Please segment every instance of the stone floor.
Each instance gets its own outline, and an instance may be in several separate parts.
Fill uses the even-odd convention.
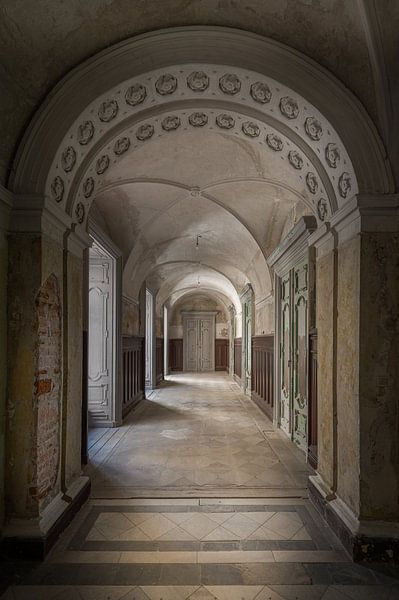
[[[305,482],[307,470],[300,453],[239,391],[238,387],[223,375],[181,376],[172,379],[151,397],[151,401],[130,417],[125,426],[117,430],[91,432],[91,462],[89,470],[94,482],[93,496],[85,505],[44,562],[26,574],[21,584],[9,588],[1,598],[5,600],[386,600],[399,599],[399,580],[372,569],[352,563],[338,541],[307,500]],[[152,491],[148,498],[142,495]]]

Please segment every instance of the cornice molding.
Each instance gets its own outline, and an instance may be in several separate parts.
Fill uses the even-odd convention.
[[[316,230],[317,226],[316,219],[311,216],[303,216],[285,238],[267,259],[268,264],[280,277],[287,269],[291,268],[292,264],[306,254],[308,250],[308,240],[312,233]]]

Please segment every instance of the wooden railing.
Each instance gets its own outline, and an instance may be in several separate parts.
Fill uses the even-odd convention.
[[[123,352],[123,399],[122,416],[125,417],[130,410],[144,397],[145,365],[145,347],[144,349],[145,339],[142,337],[123,337],[123,342],[122,346]]]
[[[234,376],[236,380],[241,381],[242,363],[242,338],[235,338],[234,341]]]
[[[157,337],[156,340],[156,382],[158,383],[162,381],[164,377],[164,339]]]
[[[314,328],[309,335],[309,379],[308,402],[308,424],[309,428],[308,441],[308,463],[315,469],[317,468],[318,460],[318,421],[317,398],[317,370],[318,366],[317,355],[317,332]]]
[[[183,371],[183,339],[169,339],[169,371]]]
[[[274,335],[269,335],[265,336],[252,336],[252,398],[262,410],[272,419],[273,415],[274,376]]]
[[[220,338],[215,340],[215,371],[228,371],[229,365],[229,339]]]

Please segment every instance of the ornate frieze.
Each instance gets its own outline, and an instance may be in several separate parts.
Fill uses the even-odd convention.
[[[288,159],[290,163],[294,168],[298,170],[302,169],[303,165],[303,160],[301,156],[297,151],[293,150],[291,150],[288,154]]]
[[[241,82],[239,78],[236,74],[230,73],[225,73],[219,80],[219,87],[223,93],[230,95],[234,95],[238,93],[241,89]]]
[[[260,134],[260,130],[259,126],[255,123],[251,121],[247,121],[242,124],[242,130],[243,132],[246,136],[254,138],[259,136]]]
[[[163,96],[173,94],[177,88],[177,80],[175,76],[171,74],[167,73],[158,78],[156,82],[155,87],[157,93]]]
[[[217,126],[223,129],[228,129],[226,130],[233,128],[235,125],[235,120],[232,116],[228,114],[222,113],[222,114],[216,116],[216,122]]]
[[[126,136],[120,138],[115,142],[114,147],[114,153],[118,156],[122,155],[123,154],[129,149],[130,145],[130,139]]]
[[[125,100],[128,105],[133,107],[138,105],[142,103],[145,99],[147,95],[147,91],[144,85],[140,84],[141,83],[137,83],[127,88],[125,95]]]
[[[154,132],[154,128],[153,125],[147,123],[142,125],[137,129],[136,134],[136,138],[141,141],[144,141],[149,139],[153,136]]]
[[[299,107],[297,101],[291,97],[287,96],[281,98],[279,106],[281,112],[286,118],[291,119],[297,119],[299,112]]]
[[[181,123],[180,118],[176,115],[167,115],[162,121],[161,125],[163,130],[169,132],[167,131],[172,131],[177,129],[180,125]]]
[[[76,205],[75,210],[75,216],[77,220],[78,223],[81,224],[83,223],[85,216],[85,208],[82,202],[78,202]]]
[[[317,211],[320,221],[324,221],[328,213],[328,207],[327,202],[324,198],[320,198],[317,204]]]
[[[68,146],[62,153],[61,162],[62,167],[65,172],[71,172],[75,165],[76,161],[76,154],[75,150],[72,146]]]
[[[189,117],[189,123],[194,127],[201,127],[205,126],[208,122],[208,117],[206,113],[202,112],[194,112],[196,113],[192,113]]]
[[[352,185],[350,176],[348,172],[343,172],[339,178],[338,185],[339,192],[341,196],[341,197],[345,199],[348,195],[352,188]]]
[[[89,198],[92,194],[94,190],[95,184],[93,177],[88,177],[85,181],[83,185],[83,194],[85,198]]]
[[[337,144],[333,143],[328,143],[325,149],[325,154],[326,160],[328,164],[331,168],[337,168],[338,165],[340,161],[340,152],[338,147]]]
[[[63,198],[64,194],[64,183],[61,177],[60,176],[56,176],[53,181],[51,185],[51,194],[53,199],[57,202],[61,202]]]
[[[305,126],[304,124],[306,134],[314,141],[319,141],[323,135],[323,131],[322,126],[319,120],[314,117],[307,117],[305,121]]]
[[[203,71],[193,71],[187,78],[187,85],[192,91],[197,92],[202,92],[206,90],[209,86],[209,78],[207,74]]]
[[[269,87],[265,82],[257,81],[251,85],[250,90],[250,94],[253,100],[261,104],[269,103],[272,97],[272,93]]]
[[[96,166],[96,170],[97,174],[101,175],[102,174],[108,169],[110,162],[109,156],[107,155],[102,155],[97,159]]]
[[[117,116],[119,108],[117,101],[112,99],[102,102],[99,108],[98,113],[99,120],[103,122],[107,123],[113,120]]]
[[[281,138],[275,134],[271,133],[270,133],[266,135],[266,142],[269,147],[276,152],[281,152],[284,146],[283,142]]]
[[[90,142],[94,135],[94,131],[95,131],[93,122],[90,120],[88,120],[79,125],[77,136],[78,143],[81,145],[86,145]]]
[[[308,189],[312,194],[316,194],[318,190],[318,183],[316,175],[312,172],[308,172],[306,176],[306,184]]]

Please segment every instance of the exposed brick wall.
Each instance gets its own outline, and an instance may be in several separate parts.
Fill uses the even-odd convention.
[[[58,282],[56,276],[52,274],[41,287],[36,298],[36,309],[38,340],[37,369],[35,378],[34,403],[37,413],[37,436],[32,458],[33,468],[30,490],[31,496],[36,497],[42,506],[46,505],[58,491],[58,481],[60,454],[61,384],[61,308]]]

